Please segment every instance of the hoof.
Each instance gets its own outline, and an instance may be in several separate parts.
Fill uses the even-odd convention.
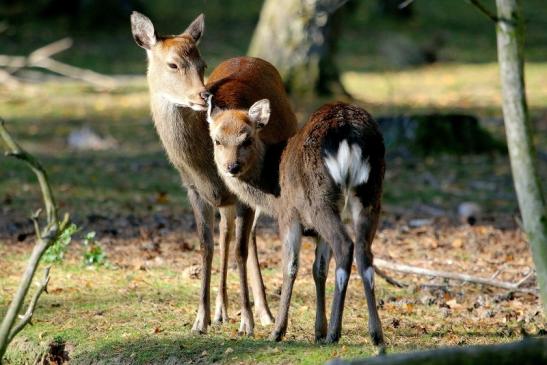
[[[324,342],[324,343],[329,344],[333,344],[338,343],[340,336],[339,334],[328,334]]]
[[[273,332],[272,332],[269,338],[270,341],[280,342],[281,341],[283,337],[283,333],[279,331],[275,331]]]
[[[195,321],[192,328],[192,332],[196,334],[206,334],[207,332],[207,328],[210,323],[209,317],[208,316],[198,315],[198,316]]]
[[[240,325],[238,332],[239,337],[240,336],[248,336],[250,337],[254,336],[254,323],[252,315],[252,313],[249,313],[245,315],[242,313]]]
[[[380,347],[385,345],[383,334],[382,330],[374,330],[370,332],[370,336],[374,345]]]
[[[217,310],[214,317],[213,322],[214,324],[218,325],[225,324],[229,322],[229,318],[225,310]]]

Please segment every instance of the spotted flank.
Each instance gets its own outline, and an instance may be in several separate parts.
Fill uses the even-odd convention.
[[[324,159],[328,171],[335,182],[347,190],[367,182],[370,174],[370,165],[367,158],[363,159],[362,150],[360,146],[356,144],[349,145],[347,140],[343,140],[339,145],[335,155],[328,153]]]

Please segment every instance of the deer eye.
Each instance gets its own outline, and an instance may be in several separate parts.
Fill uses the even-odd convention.
[[[240,145],[243,147],[247,147],[251,146],[252,142],[252,138],[248,138]]]
[[[173,63],[168,63],[168,65],[167,63],[168,67],[174,70],[178,69],[178,68],[177,64]]]

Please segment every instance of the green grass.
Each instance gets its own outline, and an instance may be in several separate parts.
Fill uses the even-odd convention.
[[[111,363],[136,364],[163,363],[167,361],[209,363],[317,364],[334,357],[354,358],[372,356],[375,352],[366,330],[366,306],[360,281],[352,279],[348,292],[342,340],[338,345],[317,345],[313,344],[314,292],[310,269],[313,246],[305,242],[302,256],[303,264],[294,292],[288,333],[284,342],[276,343],[266,340],[270,329],[257,325],[254,338],[236,336],[238,325],[238,288],[235,270],[229,270],[229,294],[231,322],[222,326],[211,326],[208,335],[196,336],[190,332],[198,296],[199,280],[188,278],[180,270],[193,262],[199,262],[199,252],[171,252],[160,265],[146,265],[146,271],[139,268],[140,258],[134,254],[134,248],[109,248],[113,261],[119,264],[113,268],[84,268],[81,263],[80,250],[73,246],[66,262],[53,266],[48,294],[43,296],[35,312],[34,326],[26,327],[19,339],[10,348],[7,355],[8,363],[21,364],[32,349],[55,338],[65,340],[72,364]],[[514,315],[523,309],[504,302],[498,305],[499,314],[492,318],[482,318],[477,310],[467,311],[467,304],[450,312],[456,320],[447,325],[441,307],[423,302],[422,298],[428,292],[394,288],[377,279],[377,296],[382,302],[380,311],[388,344],[388,352],[396,352],[454,344],[477,344],[506,342],[518,338],[521,324]],[[0,290],[0,308],[4,308],[13,292],[29,248],[22,245],[14,255],[7,246],[0,246],[2,283]],[[271,293],[282,283],[279,270],[263,270],[269,290],[269,301],[273,308],[277,308],[279,297]],[[264,258],[276,255],[273,246],[279,247],[279,242],[273,242],[266,236],[260,240]],[[468,286],[463,303],[473,303],[482,293]],[[541,318],[525,322],[526,329],[536,331],[541,324]],[[332,274],[328,282],[327,299],[329,303],[333,291]],[[529,317],[538,303],[526,308],[524,312]],[[213,289],[218,281],[218,271],[213,271]],[[450,289],[448,293],[457,297],[460,289]]]

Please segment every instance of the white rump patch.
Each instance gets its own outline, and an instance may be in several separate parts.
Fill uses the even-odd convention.
[[[370,172],[370,165],[368,159],[363,159],[361,147],[356,144],[349,146],[347,140],[343,140],[340,144],[336,155],[328,154],[325,158],[325,163],[329,173],[336,183],[347,188],[355,187],[364,183],[368,180]]]

